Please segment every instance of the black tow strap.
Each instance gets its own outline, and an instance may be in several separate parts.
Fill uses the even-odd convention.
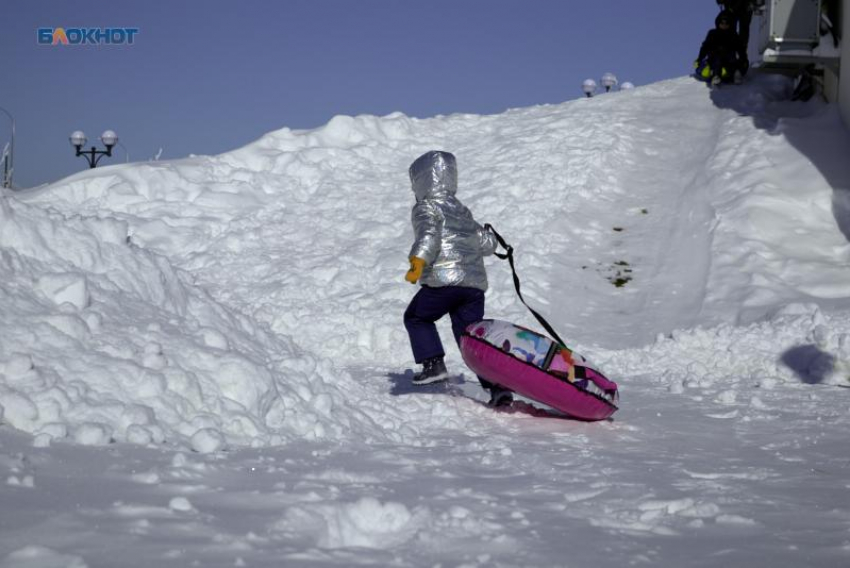
[[[562,346],[566,348],[566,344],[548,322],[524,300],[520,290],[520,280],[516,271],[513,253],[513,247],[507,244],[503,237],[489,224],[485,224],[485,229],[491,231],[497,240],[499,244],[506,251],[505,253],[493,252],[499,259],[507,259],[512,270],[515,287],[518,297],[550,335],[553,338]]]

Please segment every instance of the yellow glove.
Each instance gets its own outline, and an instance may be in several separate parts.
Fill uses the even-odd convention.
[[[409,257],[410,267],[404,278],[413,285],[421,278],[423,270],[425,266],[425,260],[415,256]]]

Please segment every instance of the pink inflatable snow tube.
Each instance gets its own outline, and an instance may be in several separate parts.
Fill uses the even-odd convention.
[[[473,372],[487,380],[577,418],[590,421],[608,419],[618,408],[618,394],[617,385],[592,368],[583,357],[545,336],[531,330],[499,320],[484,320],[468,326],[461,338],[461,350],[464,361]]]

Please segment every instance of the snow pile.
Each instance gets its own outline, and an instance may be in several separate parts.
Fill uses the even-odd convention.
[[[382,503],[375,498],[365,497],[353,503],[299,505],[288,509],[285,519],[272,526],[274,531],[296,532],[312,540],[312,544],[321,548],[340,548],[359,547],[383,549],[396,547],[416,536],[416,529],[427,521],[428,513],[422,508],[412,513],[404,504],[393,502]]]
[[[88,568],[88,564],[80,557],[75,555],[68,555],[59,553],[49,548],[40,546],[27,546],[13,552],[4,558],[0,566],[4,568],[37,568],[56,567],[60,566],[64,568]]]
[[[790,304],[768,319],[744,326],[725,324],[710,328],[698,328],[676,331],[669,335],[660,335],[654,344],[643,348],[596,354],[598,359],[621,376],[638,376],[641,383],[648,381],[667,386],[668,391],[675,396],[692,391],[695,396],[704,396],[718,404],[729,405],[744,397],[767,396],[765,392],[776,388],[797,389],[809,384],[847,385],[850,378],[850,312],[824,313],[816,305]],[[819,411],[813,406],[811,410],[815,415]]]
[[[332,412],[344,400],[336,387],[328,384],[330,377],[338,384],[346,379],[325,360],[306,354],[284,338],[270,334],[247,319],[220,306],[164,258],[128,241],[125,221],[67,216],[4,197],[0,202],[0,269],[5,276],[0,284],[0,415],[7,424],[38,435],[42,445],[53,438],[72,437],[77,443],[99,445],[115,440],[139,443],[186,442],[199,451],[214,451],[227,445],[280,443],[295,438],[341,437],[347,432],[350,414]]]
[[[842,315],[828,315],[850,298],[849,248],[839,225],[850,225],[832,188],[850,187],[847,172],[810,161],[822,126],[836,117],[819,103],[788,105],[785,80],[763,78],[737,90],[712,93],[687,77],[603,97],[515,110],[493,116],[455,115],[422,120],[401,115],[338,117],[313,131],[279,130],[237,151],[211,157],[110,167],[81,173],[41,190],[4,198],[0,239],[2,323],[0,403],[6,422],[29,432],[96,445],[114,439],[145,443],[177,439],[199,451],[214,451],[230,445],[276,445],[296,438],[353,437],[424,445],[432,428],[462,428],[470,409],[453,397],[438,405],[405,395],[412,365],[401,315],[414,290],[402,280],[411,239],[408,164],[424,151],[443,148],[459,156],[460,196],[481,222],[492,222],[515,248],[525,297],[547,314],[565,338],[623,384],[625,405],[636,374],[663,378],[674,392],[696,382],[751,382],[788,381],[800,356],[794,349],[821,337],[834,365],[820,378],[840,382],[847,341]],[[508,265],[489,261],[488,315],[537,328],[515,295]],[[816,308],[772,319],[785,304],[819,305],[828,324],[812,323]],[[834,153],[848,148],[847,136],[828,128]],[[449,345],[449,365],[462,368],[456,349]],[[649,346],[658,334],[673,336]]]
[[[281,130],[227,155],[90,170],[42,190],[0,195],[0,472],[6,516],[0,518],[0,566],[296,565],[501,566],[597,566],[842,566],[850,553],[846,444],[850,366],[850,168],[850,139],[829,105],[788,102],[786,81],[756,76],[742,86],[712,92],[688,78],[564,104],[513,110],[498,116],[338,117],[314,132]],[[460,168],[460,196],[480,220],[492,222],[514,247],[524,294],[576,348],[621,385],[621,408],[611,421],[589,423],[560,419],[522,400],[497,413],[481,404],[484,394],[448,343],[449,385],[411,387],[413,371],[401,317],[415,289],[403,281],[410,241],[408,163],[434,147],[456,152]],[[489,259],[488,316],[539,327],[516,298],[507,264]]]
[[[406,345],[406,334],[398,322],[413,288],[399,285],[411,239],[410,211],[413,201],[406,170],[413,159],[430,148],[453,150],[459,157],[461,196],[482,222],[492,222],[518,249],[519,261],[531,300],[541,300],[562,286],[549,282],[567,254],[570,270],[579,271],[587,257],[570,258],[577,230],[592,231],[593,247],[604,229],[584,215],[585,207],[612,206],[628,189],[629,179],[618,171],[618,165],[634,151],[634,144],[617,132],[637,113],[662,101],[671,87],[648,88],[628,102],[629,93],[614,94],[608,102],[583,101],[515,110],[496,116],[455,115],[422,120],[396,114],[385,117],[335,117],[325,127],[312,131],[279,130],[240,150],[218,156],[105,169],[100,174],[82,173],[26,199],[43,205],[126,220],[133,243],[162,254],[194,276],[217,300],[269,325],[273,331],[292,337],[299,345],[347,365],[399,360],[399,345]],[[509,273],[504,265],[493,271],[489,305],[505,319],[533,324],[524,310],[516,303]],[[578,225],[564,221],[576,218],[584,220]],[[400,349],[408,362],[408,349]],[[634,213],[624,207],[623,216]]]
[[[762,89],[752,89],[742,96],[737,93],[721,93],[718,104],[743,114],[742,119],[728,121],[722,125],[717,147],[707,168],[711,175],[703,189],[713,196],[715,210],[712,222],[712,269],[707,282],[703,315],[735,313],[734,322],[747,323],[769,317],[777,308],[790,303],[816,303],[830,309],[847,307],[850,288],[847,272],[850,255],[849,235],[850,211],[846,205],[850,189],[850,172],[844,163],[848,147],[848,133],[841,127],[836,109],[788,102],[788,84],[774,81]]]

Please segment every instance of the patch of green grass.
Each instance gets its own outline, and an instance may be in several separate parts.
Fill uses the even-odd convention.
[[[609,280],[615,287],[620,288],[624,287],[629,282],[632,280],[632,270],[629,266],[629,263],[623,260],[618,260],[613,263],[616,273],[609,278]]]

